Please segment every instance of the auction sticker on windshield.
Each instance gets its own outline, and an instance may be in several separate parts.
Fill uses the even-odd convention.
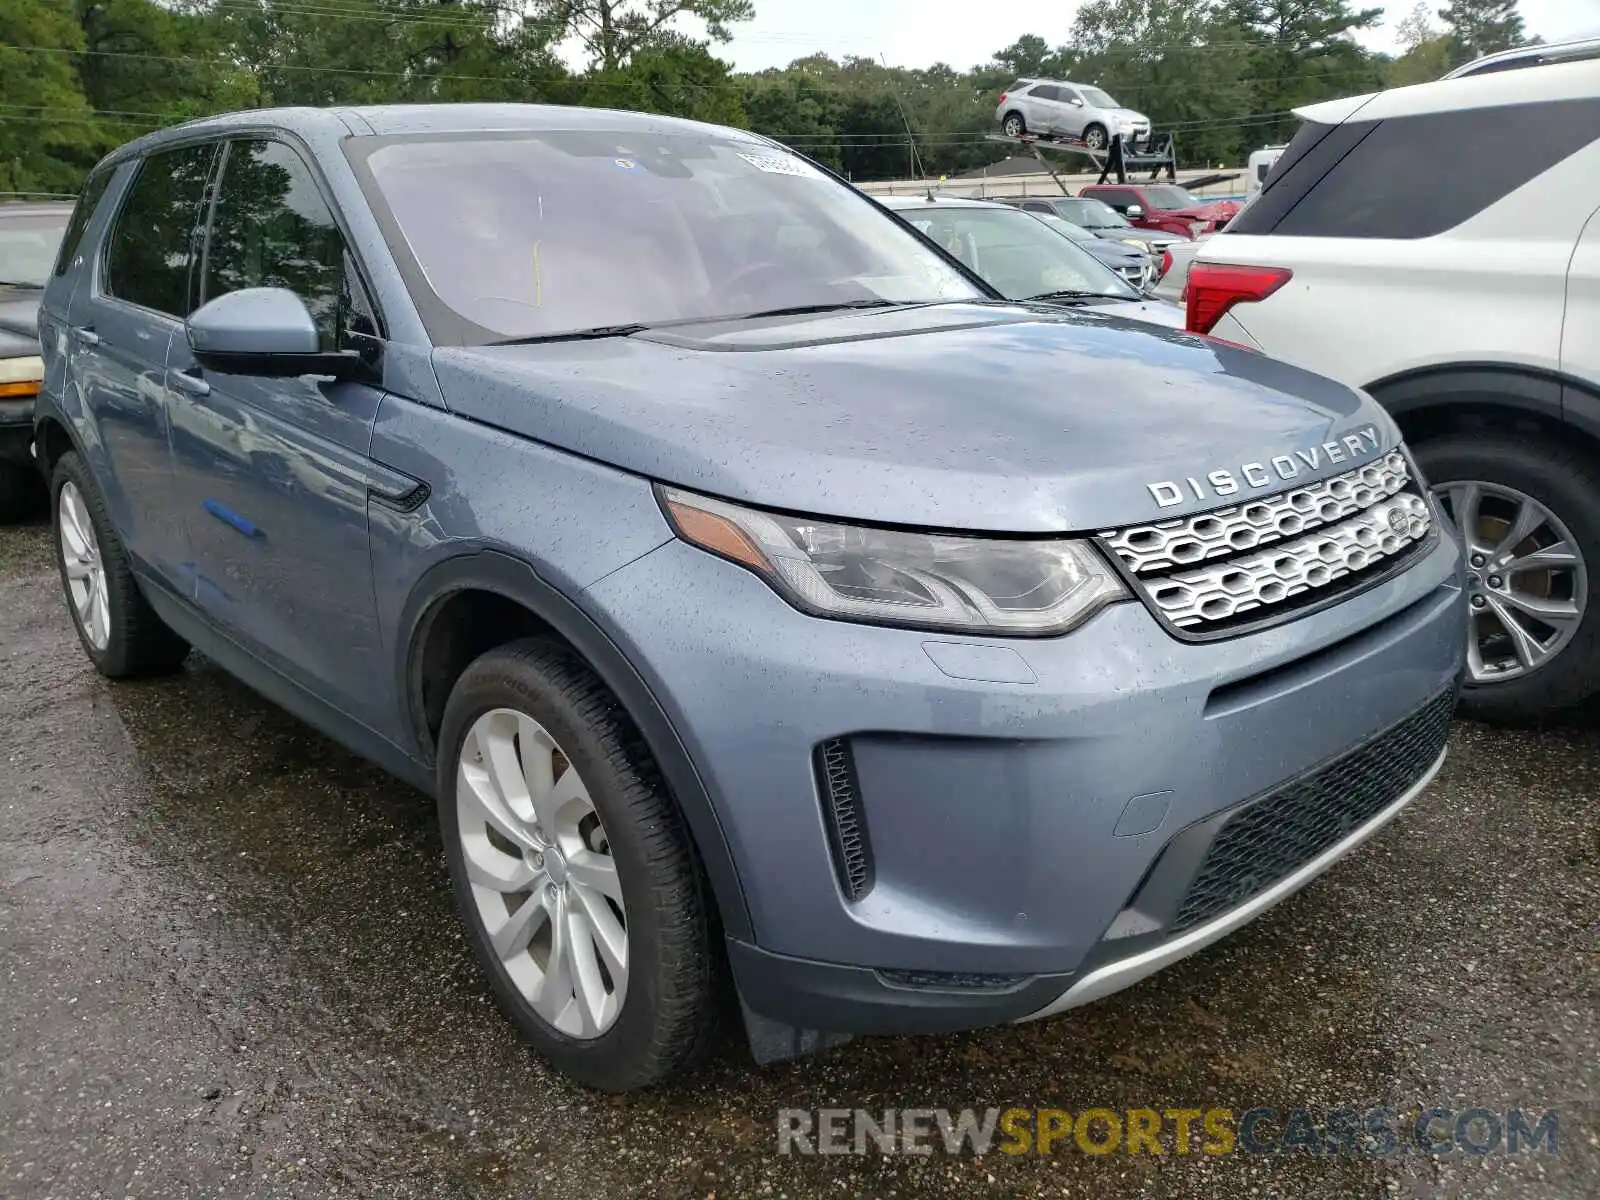
[[[756,154],[740,153],[739,156],[763,172],[810,178],[821,178],[820,174],[803,162],[791,156],[780,154]]]

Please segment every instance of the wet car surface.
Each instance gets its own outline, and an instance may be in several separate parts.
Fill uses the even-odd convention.
[[[711,1064],[682,1080],[634,1097],[602,1097],[563,1080],[525,1049],[495,1009],[459,933],[431,803],[290,718],[196,656],[176,678],[110,686],[83,659],[62,602],[46,525],[0,530],[0,1194],[19,1197],[340,1196],[431,1197],[1190,1196],[1597,1195],[1600,1185],[1600,717],[1592,713],[1545,731],[1505,733],[1459,724],[1439,782],[1397,822],[1303,893],[1210,950],[1122,994],[1054,1020],[966,1035],[861,1040],[823,1057],[758,1070],[731,1036]],[[775,1118],[781,1108],[990,1107],[1067,1108],[1430,1107],[1559,1110],[1557,1153],[1439,1157],[1089,1155],[1064,1147],[1048,1157],[778,1156]]]

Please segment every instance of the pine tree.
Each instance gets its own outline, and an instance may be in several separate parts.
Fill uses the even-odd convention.
[[[1455,0],[1438,9],[1438,16],[1449,27],[1452,65],[1457,65],[1480,56],[1523,44],[1526,40],[1523,20],[1518,10],[1517,0]]]

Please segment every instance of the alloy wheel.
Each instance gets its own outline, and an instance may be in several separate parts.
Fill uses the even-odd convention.
[[[504,970],[521,995],[548,1024],[569,1037],[591,1040],[604,1034],[618,1018],[626,993],[629,954],[626,911],[617,871],[608,840],[583,779],[552,736],[536,719],[503,707],[483,714],[468,730],[461,751],[456,790],[460,842],[476,914]]]
[[[104,651],[109,644],[111,629],[109,598],[104,563],[94,526],[81,493],[74,483],[69,480],[61,486],[58,499],[58,539],[70,599],[85,637],[96,651]]]
[[[1464,536],[1470,611],[1467,651],[1469,677],[1472,684],[1491,684],[1523,676],[1551,661],[1570,641],[1582,623],[1588,597],[1586,566],[1575,539],[1559,518],[1543,504],[1515,488],[1481,481],[1450,481],[1433,489]]]

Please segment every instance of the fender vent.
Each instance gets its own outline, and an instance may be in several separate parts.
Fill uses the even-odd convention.
[[[848,741],[835,737],[820,744],[816,751],[816,764],[825,820],[836,871],[846,896],[854,902],[863,898],[873,887],[872,862],[865,823],[861,809],[859,788],[852,754]]]

